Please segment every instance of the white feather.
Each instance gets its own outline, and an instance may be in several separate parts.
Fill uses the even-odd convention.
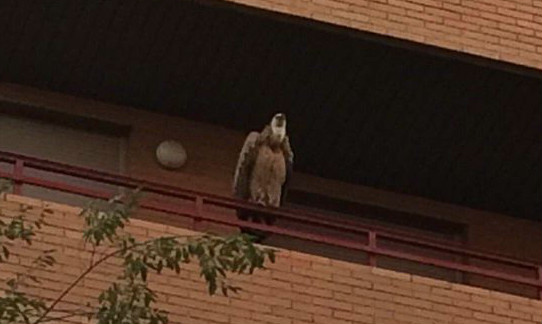
[[[284,121],[282,126],[276,126],[277,122],[275,118],[274,117],[271,123],[271,128],[273,135],[277,135],[280,139],[281,141],[286,135],[286,121]]]

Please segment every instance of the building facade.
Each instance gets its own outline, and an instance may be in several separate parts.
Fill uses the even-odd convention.
[[[246,132],[263,127],[277,110],[286,112],[296,163],[285,212],[293,218],[280,218],[265,244],[281,248],[277,263],[251,277],[235,277],[244,291],[234,297],[208,297],[195,267],[190,266],[179,276],[168,275],[152,277],[151,282],[173,323],[541,323],[542,248],[540,158],[542,86],[542,3],[536,0],[470,1],[236,1],[167,1],[157,4],[145,1],[59,2],[50,6],[30,1],[1,4],[4,45],[0,51],[0,172],[15,181],[17,191],[2,197],[0,211],[7,218],[22,210],[50,210],[49,221],[32,247],[16,250],[16,262],[0,267],[3,278],[28,266],[28,260],[40,250],[59,249],[65,254],[54,271],[39,273],[43,285],[28,287],[29,292],[51,298],[78,273],[90,255],[79,242],[82,223],[77,217],[79,206],[96,193],[116,193],[120,184],[106,180],[106,174],[140,180],[194,192],[206,202],[202,220],[192,213],[193,201],[174,195],[149,193],[155,204],[141,210],[129,230],[142,237],[191,232],[229,233],[238,231],[231,195],[232,175]],[[110,263],[75,289],[65,307],[91,300],[110,282],[116,266]],[[181,170],[167,170],[156,162],[156,146],[169,138],[181,142],[189,157]],[[75,166],[72,174],[60,171],[63,167]],[[162,211],[152,210],[155,205],[165,206]]]

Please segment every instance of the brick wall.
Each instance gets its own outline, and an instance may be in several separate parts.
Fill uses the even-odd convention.
[[[525,298],[447,282],[294,252],[281,250],[276,264],[270,265],[268,270],[256,272],[253,276],[237,276],[232,279],[243,288],[242,292],[229,298],[218,296],[210,297],[206,294],[204,283],[200,280],[195,266],[189,265],[178,275],[167,274],[150,276],[151,287],[158,293],[161,308],[169,310],[171,323],[282,323],[293,324],[316,323],[348,324],[361,323],[458,323],[486,324],[491,323],[524,324],[542,323],[542,302]],[[31,285],[25,288],[30,293],[52,298],[56,296],[78,275],[88,262],[90,255],[80,241],[82,223],[76,208],[13,195],[5,195],[0,198],[0,213],[4,218],[25,213],[29,219],[47,209],[46,220],[49,225],[42,228],[31,247],[12,247],[12,263],[0,265],[0,280],[4,281],[15,273],[24,270],[40,250],[56,249],[58,263],[52,271],[38,271],[33,273],[42,280],[41,285]],[[114,260],[101,266],[79,284],[59,307],[74,307],[92,300],[100,291],[108,286],[118,270],[117,264]],[[168,234],[190,234],[189,230],[134,219],[127,231],[143,239]],[[84,323],[87,319],[77,318],[73,322]]]
[[[542,1],[538,0],[226,0],[251,6],[313,19],[356,29],[368,31],[473,54],[542,69]]]

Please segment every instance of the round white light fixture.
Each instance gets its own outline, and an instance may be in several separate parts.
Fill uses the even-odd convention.
[[[187,159],[187,155],[186,151],[182,145],[178,142],[173,140],[167,140],[159,144],[156,150],[156,156],[159,163],[166,168],[171,169],[177,169],[183,166]]]

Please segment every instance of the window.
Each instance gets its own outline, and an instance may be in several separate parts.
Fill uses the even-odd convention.
[[[92,119],[83,118],[54,112],[45,109],[4,103],[0,103],[0,150],[63,163],[116,173],[123,173],[127,128]],[[57,180],[70,184],[98,190],[117,190],[111,186],[106,185],[62,175],[56,175],[43,171],[27,168],[24,174],[51,180]],[[86,199],[74,195],[32,186],[24,186],[23,194],[28,196],[75,204],[82,204]]]

